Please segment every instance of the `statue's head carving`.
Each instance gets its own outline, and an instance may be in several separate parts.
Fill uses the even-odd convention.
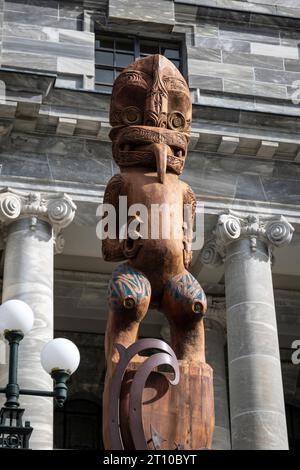
[[[192,106],[188,87],[183,77],[173,63],[161,55],[152,55],[135,61],[122,72],[115,81],[112,94],[110,113],[110,122],[113,128],[110,134],[113,145],[113,156],[116,162],[120,167],[137,166],[157,169],[159,179],[162,183],[167,170],[178,174],[182,172],[187,152],[191,124]]]

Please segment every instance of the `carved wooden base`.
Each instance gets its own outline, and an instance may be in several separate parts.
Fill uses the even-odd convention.
[[[214,424],[213,370],[206,362],[199,365],[190,364],[185,361],[178,361],[180,370],[180,380],[178,385],[174,386],[169,384],[166,376],[174,377],[171,372],[152,372],[148,378],[143,393],[143,399],[142,414],[144,431],[149,450],[159,449],[168,450],[179,448],[188,450],[205,449],[211,448]],[[120,405],[121,431],[125,449],[132,450],[134,446],[129,427],[129,399],[131,383],[136,370],[141,364],[140,362],[131,362],[125,374],[122,387]],[[109,450],[109,440],[106,433],[105,445]]]

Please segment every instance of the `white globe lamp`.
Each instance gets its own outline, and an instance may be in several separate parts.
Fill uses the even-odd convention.
[[[30,306],[24,302],[16,299],[12,299],[4,302],[0,307],[0,333],[16,331],[22,332],[24,336],[32,329],[34,322],[34,315],[32,310]]]
[[[51,374],[55,371],[61,370],[66,371],[70,375],[74,373],[78,367],[80,362],[80,354],[78,349],[76,345],[71,341],[67,339],[63,338],[57,338],[48,342],[43,348],[41,354],[41,362],[44,369],[47,373]]]

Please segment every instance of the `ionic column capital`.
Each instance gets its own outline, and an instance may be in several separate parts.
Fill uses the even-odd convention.
[[[240,239],[249,239],[252,251],[256,251],[256,244],[258,239],[266,244],[270,251],[275,247],[281,247],[289,244],[293,236],[294,228],[284,216],[273,217],[253,215],[248,215],[242,216],[232,211],[220,215],[216,226],[213,232],[213,236],[204,246],[201,253],[201,260],[203,264],[218,265],[222,263],[226,255],[226,249],[229,244]]]
[[[230,211],[229,213],[220,215],[215,230],[215,236],[218,244],[225,247],[230,243],[240,238],[260,239],[269,245],[277,247],[280,247],[290,243],[293,235],[294,229],[284,216],[275,217],[264,217],[256,215],[250,215],[242,217],[237,215]],[[255,241],[253,247],[255,249]]]
[[[61,231],[69,225],[73,220],[76,210],[76,206],[70,197],[64,193],[51,194],[47,193],[31,192],[27,193],[10,188],[6,188],[0,191],[0,222],[4,227],[21,218],[31,217],[31,224],[30,228],[34,231],[37,224],[37,220],[41,219],[48,222],[52,227],[56,253],[61,253],[64,244]]]

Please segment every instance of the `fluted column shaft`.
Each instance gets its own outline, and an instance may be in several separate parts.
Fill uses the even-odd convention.
[[[255,252],[251,252],[250,239],[236,241],[228,247],[225,266],[229,370],[232,434],[233,449],[288,449],[288,444],[278,338],[269,253],[267,247],[261,242],[257,241],[257,248]]]
[[[37,194],[23,195],[9,191],[0,194],[0,218],[5,225],[5,233],[6,239],[3,284],[2,302],[11,299],[20,299],[27,303],[32,308],[35,318],[34,326],[31,332],[25,336],[20,345],[18,380],[21,388],[41,390],[52,390],[53,385],[51,377],[43,370],[40,360],[40,352],[45,343],[53,338],[53,263],[54,245],[58,249],[62,248],[61,228],[69,224],[73,219],[75,207],[70,199],[65,195],[61,195],[48,197]],[[30,442],[30,449],[53,449],[53,398],[21,396],[20,401],[25,410],[24,418],[30,421],[34,429]],[[0,376],[1,386],[5,386],[7,379],[7,367],[2,366]]]
[[[229,214],[220,216],[215,233],[216,249],[225,261],[225,278],[227,321],[228,359],[229,372],[232,449],[266,450],[288,449],[288,443],[280,359],[270,260],[271,250],[275,245],[279,247],[291,241],[293,229],[283,216],[277,220],[267,220],[252,216],[244,218]],[[212,243],[208,249],[212,250]]]
[[[214,450],[231,450],[230,422],[229,415],[229,405],[227,389],[227,381],[225,359],[225,353],[226,335],[225,322],[221,323],[224,318],[223,312],[218,309],[215,314],[211,314],[215,310],[209,306],[205,323],[206,353],[207,363],[213,368],[214,374],[214,392],[215,414],[215,425],[212,448]]]
[[[52,228],[47,222],[38,221],[34,232],[30,227],[30,218],[17,220],[9,226],[5,254],[2,301],[13,299],[20,299],[30,305],[34,312],[35,318],[35,327],[20,343],[18,380],[22,388],[42,390],[52,390],[52,379],[43,369],[40,362],[40,352],[44,344],[53,338],[53,247]],[[53,402],[52,398],[21,396],[20,400],[25,410],[24,418],[30,421],[34,429],[30,443],[31,448],[39,449],[52,448],[53,422]]]

